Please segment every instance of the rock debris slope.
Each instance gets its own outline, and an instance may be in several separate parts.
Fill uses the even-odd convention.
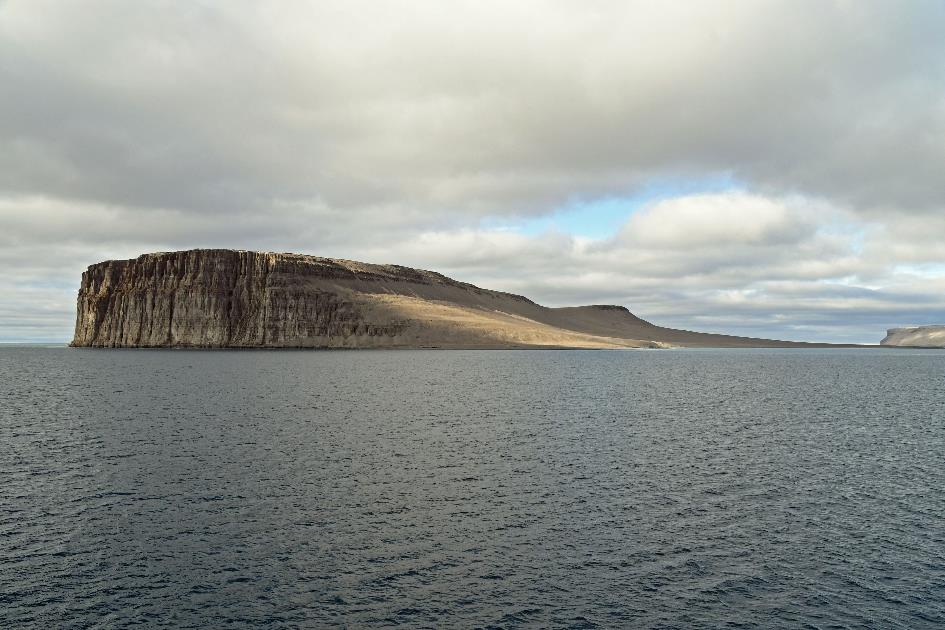
[[[482,348],[546,347],[599,348],[687,346],[792,346],[801,344],[679,331],[652,325],[619,306],[545,308],[522,296],[483,289],[433,272],[392,265],[378,265],[304,255],[211,249],[145,254],[135,259],[107,261],[91,265],[82,277],[77,304],[77,319],[73,347],[161,347],[386,348],[409,347]]]

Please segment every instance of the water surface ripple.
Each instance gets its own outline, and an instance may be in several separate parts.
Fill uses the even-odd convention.
[[[931,628],[945,623],[945,352],[897,350],[219,352],[70,350],[63,348],[1,348],[0,358],[0,627],[364,627],[692,627]]]

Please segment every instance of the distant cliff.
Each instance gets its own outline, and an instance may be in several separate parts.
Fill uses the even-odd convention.
[[[879,343],[886,346],[915,347],[928,347],[945,348],[945,325],[894,328],[887,330],[887,336]]]
[[[635,316],[624,307],[604,305],[549,309],[518,295],[483,289],[433,272],[392,265],[378,265],[303,255],[214,249],[146,254],[135,259],[107,261],[91,265],[82,277],[77,303],[77,318],[73,346],[112,347],[208,347],[391,348],[404,347],[485,348],[538,347],[598,348],[686,346],[794,346],[803,344],[688,332],[658,327]]]

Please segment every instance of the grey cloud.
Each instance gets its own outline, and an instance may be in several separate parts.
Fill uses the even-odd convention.
[[[10,192],[53,195],[134,206],[194,208],[211,213],[244,209],[265,210],[273,199],[318,199],[333,207],[354,208],[396,200],[435,213],[512,213],[544,211],[571,198],[628,193],[653,176],[729,172],[759,190],[803,192],[864,206],[909,211],[940,207],[945,185],[936,166],[944,162],[945,76],[945,9],[940,3],[832,2],[695,3],[662,9],[651,3],[525,3],[513,9],[487,3],[461,3],[446,11],[440,3],[280,3],[212,3],[171,11],[159,2],[51,3],[33,0],[2,5],[0,18],[0,77],[8,88],[0,104],[2,187]]]
[[[434,268],[491,287],[521,292],[547,303],[618,302],[664,323],[748,333],[870,341],[882,326],[933,320],[943,315],[941,275],[945,148],[945,5],[934,1],[588,2],[252,2],[240,0],[169,5],[163,2],[8,0],[0,6],[0,264],[17,272],[1,284],[0,337],[45,338],[69,328],[73,282],[89,262],[162,249],[209,246],[296,251]],[[688,195],[646,207],[611,237],[590,241],[555,232],[532,236],[479,228],[481,219],[543,215],[571,202],[633,195],[654,183],[700,181],[730,177],[743,192],[719,196]]]

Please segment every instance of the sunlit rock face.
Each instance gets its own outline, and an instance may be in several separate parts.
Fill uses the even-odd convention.
[[[887,346],[914,347],[928,347],[945,348],[945,325],[934,325],[928,326],[894,328],[887,330],[887,335],[880,343]]]

